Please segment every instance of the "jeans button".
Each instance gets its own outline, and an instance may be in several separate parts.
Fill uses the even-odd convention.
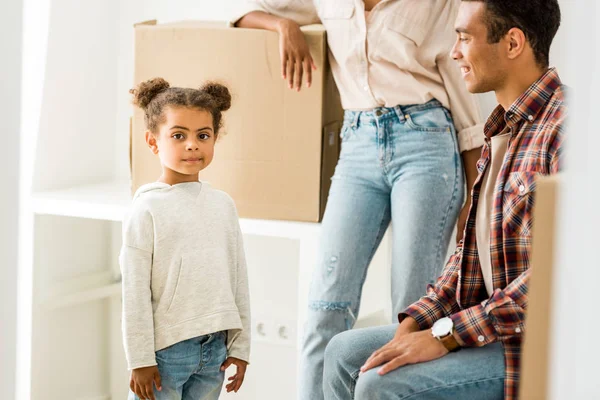
[[[380,110],[376,110],[375,114],[378,116],[381,116],[382,115],[382,111]]]

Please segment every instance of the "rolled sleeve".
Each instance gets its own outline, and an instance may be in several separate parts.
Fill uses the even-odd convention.
[[[524,323],[527,304],[527,283],[531,272],[527,270],[503,290],[497,288],[491,298],[476,306],[464,310],[451,316],[458,336],[459,342],[463,347],[480,347],[500,340],[505,341],[515,338],[520,338],[524,332]]]
[[[458,133],[458,141],[461,152],[466,151],[472,150],[483,146],[485,141],[484,130],[484,124],[480,123],[471,127],[462,129]]]
[[[260,11],[283,18],[294,21],[301,26],[320,23],[320,18],[319,18],[315,7],[312,2],[300,2],[292,0],[246,0],[242,7],[238,9],[229,22],[229,26],[232,27],[243,17],[249,13],[255,11]]]
[[[241,7],[237,9],[231,17],[228,22],[229,27],[234,27],[237,22],[246,15],[252,12],[257,11],[261,11],[267,13],[269,12],[267,8],[259,1],[254,1],[248,0],[250,1],[245,1]]]

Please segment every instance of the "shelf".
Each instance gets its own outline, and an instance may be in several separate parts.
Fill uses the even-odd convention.
[[[34,213],[44,215],[53,215],[115,221],[122,221],[123,218],[131,201],[130,191],[128,183],[118,182],[109,182],[98,184],[86,185],[60,190],[36,193],[32,197],[32,205]]]
[[[62,308],[121,295],[121,283],[114,280],[109,272],[103,272],[77,278],[58,284],[50,290],[43,305],[47,310],[54,310]]]
[[[32,195],[32,205],[34,213],[40,215],[52,215],[114,221],[122,221],[131,202],[130,188],[128,182],[108,182],[99,184],[85,185],[59,190],[36,193]],[[251,219],[241,218],[240,223],[243,234],[284,238],[299,239],[319,234],[320,223]]]

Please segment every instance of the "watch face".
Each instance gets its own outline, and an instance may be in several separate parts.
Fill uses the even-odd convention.
[[[432,334],[437,337],[443,337],[448,335],[451,333],[453,326],[453,321],[449,318],[446,317],[439,320],[435,322],[432,328]]]

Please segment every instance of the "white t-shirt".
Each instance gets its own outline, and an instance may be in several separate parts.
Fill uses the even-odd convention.
[[[503,164],[504,157],[506,153],[509,139],[511,134],[507,129],[504,132],[491,138],[490,145],[490,149],[491,159],[483,179],[477,208],[476,219],[476,230],[477,248],[483,276],[487,293],[491,296],[493,292],[493,281],[490,249],[491,219],[492,204],[494,197],[497,178]]]

